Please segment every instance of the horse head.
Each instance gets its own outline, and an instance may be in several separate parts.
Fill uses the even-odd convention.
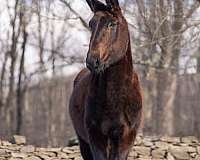
[[[89,23],[89,27],[90,27],[92,33],[91,36],[89,48],[86,61],[86,64],[90,71],[97,74],[105,71],[106,69],[115,64],[119,61],[125,56],[127,48],[128,48],[129,38],[128,26],[126,21],[121,11],[118,0],[106,0],[106,4],[99,2],[101,1],[95,0],[87,0],[87,2],[91,9],[94,14],[92,18]]]

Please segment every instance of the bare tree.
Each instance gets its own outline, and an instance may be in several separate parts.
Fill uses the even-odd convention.
[[[197,73],[200,73],[200,46],[199,44],[198,52],[199,54],[197,56]]]
[[[152,92],[151,96],[157,97],[156,103],[152,103],[152,121],[154,125],[152,129],[152,133],[161,134],[166,134],[164,133],[173,134],[173,114],[175,99],[176,91],[177,83],[176,85],[177,76],[179,73],[179,60],[182,46],[180,45],[183,41],[183,33],[187,30],[194,25],[186,25],[193,14],[197,9],[200,5],[195,2],[186,10],[184,10],[184,6],[185,2],[181,0],[174,1],[152,0],[147,2],[145,1],[136,1],[139,15],[139,24],[144,27],[139,27],[142,34],[142,38],[145,37],[145,47],[147,48],[146,53],[144,50],[143,54],[145,55],[143,59],[145,64],[152,64],[146,66],[152,66],[157,70],[150,71],[146,68],[146,73],[151,72],[151,76],[155,78],[156,84],[152,90],[152,84],[149,88],[148,94]],[[142,18],[142,24],[140,23]],[[157,117],[156,119],[153,117]]]
[[[23,4],[20,10],[21,23],[22,37],[23,41],[21,47],[20,66],[19,64],[18,78],[16,94],[16,106],[17,116],[16,121],[17,119],[16,128],[16,133],[19,134],[20,134],[22,122],[22,115],[23,107],[25,99],[25,93],[26,89],[23,84],[24,80],[23,80],[25,76],[25,69],[24,65],[25,61],[25,57],[27,41],[28,37],[27,28],[28,22],[27,24],[28,19],[30,23],[31,17],[31,16],[27,18],[25,15],[26,15],[26,7],[25,9],[26,3],[23,1],[22,0]]]
[[[15,88],[14,89],[15,79],[15,75],[16,63],[18,54],[17,49],[17,43],[19,39],[21,32],[21,27],[22,26],[18,25],[18,20],[20,21],[19,23],[21,23],[21,19],[19,11],[20,1],[21,0],[17,0],[15,1],[14,10],[14,15],[10,14],[10,21],[12,30],[11,41],[10,50],[9,48],[8,53],[11,63],[10,62],[9,73],[10,71],[9,80],[9,89],[7,99],[6,97],[5,112],[7,125],[10,125],[10,130],[14,132],[15,129],[12,123],[14,122],[14,115],[12,107],[13,105],[14,94]],[[8,9],[11,13],[9,6],[9,2],[7,1],[8,7]]]

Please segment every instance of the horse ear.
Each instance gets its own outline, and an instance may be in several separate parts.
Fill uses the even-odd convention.
[[[93,12],[102,11],[108,10],[109,9],[108,6],[104,5],[104,4],[97,0],[86,0],[89,6]]]
[[[119,8],[120,7],[119,4],[118,0],[106,0],[107,5],[111,8]]]

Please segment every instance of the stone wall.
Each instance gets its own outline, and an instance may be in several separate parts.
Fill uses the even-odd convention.
[[[181,137],[183,138],[175,137],[146,137],[138,136],[135,142],[135,144],[129,155],[129,160],[200,160],[200,144],[195,137]],[[57,148],[38,148],[31,145],[27,145],[24,137],[19,136],[15,136],[12,143],[5,141],[0,141],[0,160],[80,160],[82,159],[79,151],[79,147],[77,146]]]

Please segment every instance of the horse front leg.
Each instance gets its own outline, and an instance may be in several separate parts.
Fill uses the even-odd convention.
[[[114,129],[113,128],[110,132],[109,139],[108,141],[111,147],[110,148],[109,156],[109,160],[127,160],[129,152],[133,144],[136,134],[136,130],[134,129],[132,129],[125,125],[120,125]]]
[[[90,131],[89,136],[90,147],[92,152],[93,158],[95,160],[108,160],[107,155],[107,149],[106,151],[107,145],[107,138],[100,133],[95,131]]]

